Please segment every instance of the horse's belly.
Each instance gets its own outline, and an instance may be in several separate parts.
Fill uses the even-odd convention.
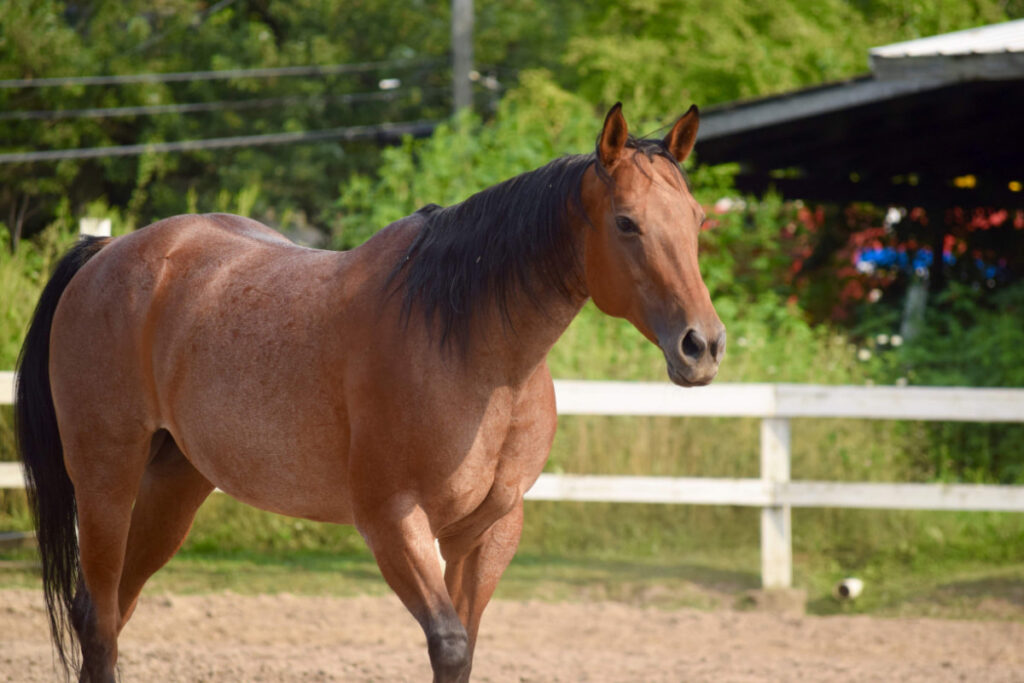
[[[190,439],[186,429],[182,446],[186,456],[201,473],[222,491],[247,504],[276,513],[319,521],[339,523],[352,523],[352,516],[345,454],[338,449],[338,440],[309,431],[302,434],[289,427],[274,435],[268,435],[263,429],[261,438],[252,439],[250,435],[242,434],[231,438],[196,435]]]
[[[167,350],[167,360],[156,373],[161,397],[161,419],[198,470],[219,488],[240,500],[266,510],[316,520],[350,523],[352,518],[349,496],[347,457],[349,430],[346,412],[335,388],[341,383],[322,356],[280,330],[263,338],[258,333],[256,322],[244,317],[226,319],[221,328],[196,325],[197,333]],[[236,325],[243,331],[233,339]]]

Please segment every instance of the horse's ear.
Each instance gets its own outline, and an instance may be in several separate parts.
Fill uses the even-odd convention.
[[[621,111],[621,102],[617,102],[610,110],[607,115],[598,142],[598,156],[604,168],[610,168],[618,158],[627,141],[628,135],[628,129],[626,121]]]
[[[696,105],[692,105],[689,109],[675,124],[663,141],[664,146],[680,164],[688,157],[693,148],[696,138],[699,125],[699,111]]]

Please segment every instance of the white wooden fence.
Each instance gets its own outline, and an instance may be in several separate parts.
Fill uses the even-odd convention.
[[[731,505],[761,507],[762,584],[767,588],[790,587],[792,580],[791,530],[790,513],[791,507],[828,507],[921,510],[975,510],[1024,512],[1024,486],[945,484],[858,483],[790,480],[790,418],[842,418],[988,422],[1024,422],[1024,389],[823,386],[775,384],[719,384],[686,390],[664,383],[555,380],[559,414],[733,417],[761,418],[761,478],[740,479],[544,474],[527,494],[529,500],[581,501],[639,503]],[[20,469],[16,463],[0,463],[0,488],[23,487]],[[0,404],[13,402],[13,373],[0,371]]]

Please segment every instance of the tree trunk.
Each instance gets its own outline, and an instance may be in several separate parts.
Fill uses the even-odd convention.
[[[24,222],[29,200],[29,196],[26,192],[22,197],[21,205],[12,221],[11,234],[11,253],[16,253],[19,244],[23,229]],[[12,205],[12,214],[15,208]]]

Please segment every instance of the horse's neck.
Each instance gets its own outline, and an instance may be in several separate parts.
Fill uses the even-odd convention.
[[[488,364],[502,367],[510,382],[515,383],[516,378],[525,380],[544,362],[549,352],[580,311],[588,297],[581,287],[579,274],[575,272],[565,273],[568,295],[551,288],[535,293],[531,296],[524,291],[517,292],[510,302],[507,319],[493,308],[483,319],[482,342],[477,351],[485,356]]]

